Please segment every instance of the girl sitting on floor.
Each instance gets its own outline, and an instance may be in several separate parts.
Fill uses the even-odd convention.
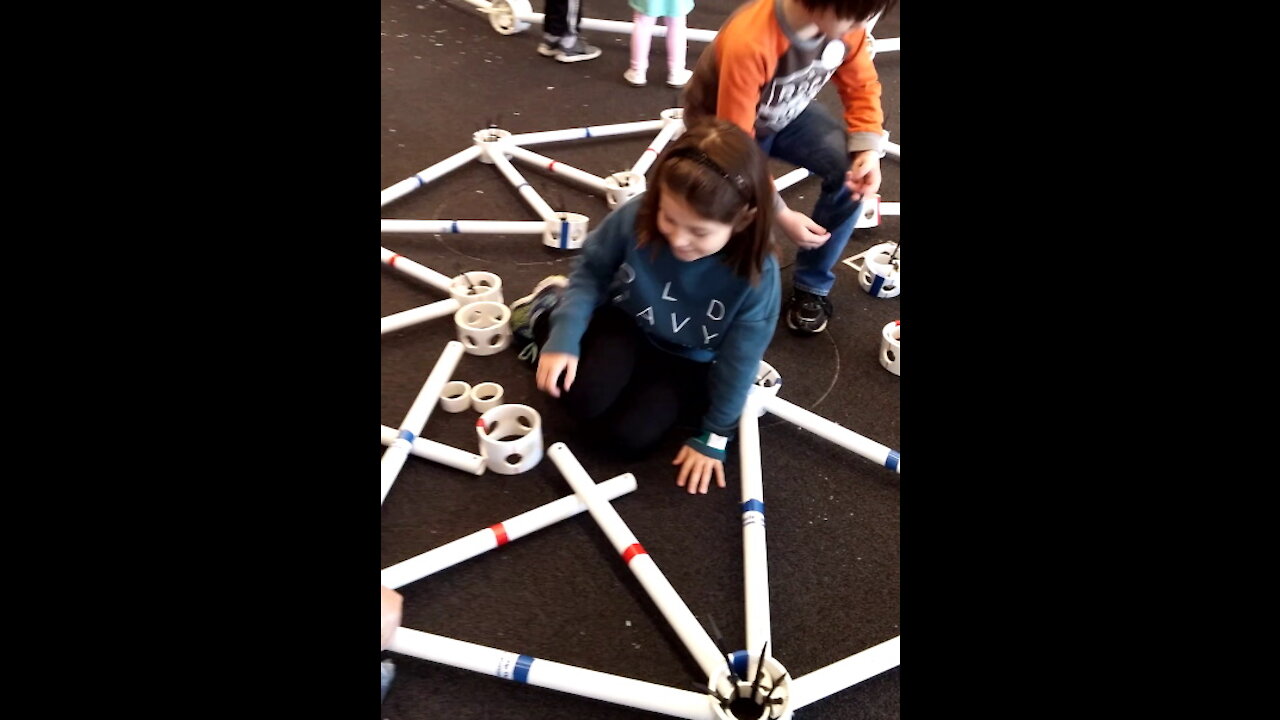
[[[753,138],[732,123],[710,117],[687,129],[656,159],[647,191],[618,206],[586,239],[569,277],[553,276],[542,280],[530,295],[512,303],[511,324],[523,359],[537,366],[537,388],[562,400],[571,416],[599,433],[617,450],[631,457],[650,451],[678,422],[696,423],[699,432],[686,440],[671,464],[679,466],[677,486],[706,494],[710,480],[725,488],[723,463],[746,399],[775,329],[780,308],[779,267],[772,238],[774,189],[766,158]]]

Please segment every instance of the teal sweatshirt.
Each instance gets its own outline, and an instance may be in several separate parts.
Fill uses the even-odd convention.
[[[580,343],[595,310],[607,301],[631,315],[655,347],[698,362],[713,362],[709,372],[709,409],[701,420],[701,434],[685,443],[706,455],[723,461],[727,441],[733,438],[749,389],[754,383],[766,349],[774,333],[780,307],[780,276],[776,257],[768,255],[756,286],[734,273],[718,253],[689,263],[676,259],[663,242],[643,249],[636,247],[636,216],[642,202],[642,194],[617,207],[588,235],[575,262],[563,297],[553,310],[551,330],[542,352],[558,352],[581,356]]]

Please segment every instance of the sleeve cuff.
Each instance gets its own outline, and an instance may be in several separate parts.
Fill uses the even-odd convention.
[[[685,444],[704,455],[723,462],[726,458],[726,449],[729,438],[710,432],[704,432],[699,435],[688,439]]]
[[[888,135],[887,132],[878,133],[866,132],[849,133],[847,147],[849,154],[870,150],[879,152],[883,152]]]

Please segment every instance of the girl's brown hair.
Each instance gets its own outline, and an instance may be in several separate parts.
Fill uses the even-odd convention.
[[[704,218],[742,228],[734,231],[720,254],[735,273],[755,284],[759,277],[766,257],[774,251],[772,232],[774,220],[773,184],[766,157],[752,137],[731,122],[709,116],[689,127],[660,154],[656,161],[636,219],[638,247],[667,242],[657,227],[658,207],[663,192],[670,192],[681,198],[694,211]]]

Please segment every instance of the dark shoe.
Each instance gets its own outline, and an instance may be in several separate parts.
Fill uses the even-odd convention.
[[[534,328],[536,322],[552,310],[558,303],[568,283],[567,277],[560,275],[553,275],[545,278],[538,283],[531,293],[513,302],[510,306],[511,314],[509,322],[513,336],[513,347],[519,348],[519,358],[533,367],[537,366],[539,349],[536,343]]]
[[[559,48],[555,54],[555,59],[560,62],[565,63],[569,63],[590,60],[600,56],[602,52],[600,48],[587,44],[580,35],[575,40],[572,46],[565,48]]]
[[[554,57],[559,50],[558,45],[555,43],[542,40],[537,47],[537,53],[545,57]]]
[[[827,326],[829,318],[833,315],[833,307],[828,298],[797,289],[793,291],[787,314],[787,326],[794,333],[802,335],[813,335],[823,332]]]

